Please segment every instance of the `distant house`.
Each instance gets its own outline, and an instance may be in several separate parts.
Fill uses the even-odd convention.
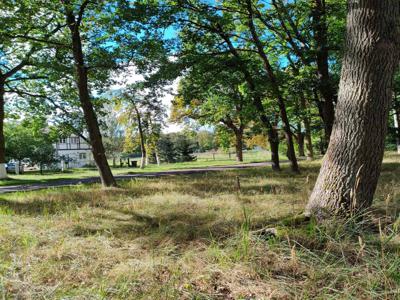
[[[60,158],[60,167],[63,167],[63,163],[65,168],[78,168],[86,166],[95,164],[93,158],[91,147],[85,140],[80,137],[75,135],[71,135],[71,136],[59,139],[54,145],[56,151],[56,155]]]

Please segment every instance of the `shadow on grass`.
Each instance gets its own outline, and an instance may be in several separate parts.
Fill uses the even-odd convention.
[[[63,201],[47,200],[35,199],[23,202],[19,201],[14,201],[6,199],[0,198],[0,208],[4,209],[10,213],[18,215],[41,216],[45,215],[63,213],[81,207],[86,201],[79,199],[69,199],[69,202]]]
[[[135,195],[142,196],[151,195],[157,193],[163,193],[167,191],[190,195],[202,198],[218,194],[236,194],[238,190],[237,177],[239,177],[241,188],[241,194],[250,196],[256,194],[290,194],[302,191],[302,186],[296,186],[290,179],[296,178],[290,171],[282,171],[281,173],[273,174],[268,171],[256,169],[246,170],[232,170],[221,172],[211,172],[202,174],[180,175],[170,175],[160,178],[156,177],[146,178],[136,178],[131,181],[121,182],[121,186],[126,187],[134,191]],[[157,184],[151,185],[151,190],[146,190],[141,183],[153,182]],[[270,182],[264,183],[259,180],[271,179],[276,182]],[[160,181],[171,184],[157,186]]]
[[[114,236],[121,239],[135,239],[141,237],[146,237],[146,242],[155,245],[162,243],[167,239],[175,244],[182,244],[196,240],[202,240],[221,239],[229,236],[234,233],[238,226],[240,226],[239,222],[223,220],[218,219],[216,214],[208,213],[193,214],[188,212],[179,212],[178,210],[171,212],[166,212],[151,216],[134,212],[128,212],[124,211],[125,216],[130,217],[127,219],[116,218],[108,215],[97,214],[96,218],[106,219],[106,225],[88,225],[90,224],[76,226],[74,230],[74,235],[80,236],[99,235]],[[122,212],[117,210],[119,214]]]
[[[10,178],[2,179],[0,181],[0,186],[5,186],[22,185],[27,185],[40,183],[42,182],[38,179],[20,179],[9,177]]]

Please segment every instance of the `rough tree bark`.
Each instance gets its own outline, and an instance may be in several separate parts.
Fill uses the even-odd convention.
[[[400,2],[396,0],[348,0],[346,50],[344,54],[335,120],[329,146],[321,167],[320,173],[306,209],[306,214],[316,216],[319,220],[335,214],[347,214],[367,208],[372,204],[373,197],[379,177],[384,150],[384,143],[387,127],[388,114],[392,97],[392,83],[394,74],[399,61],[399,30]]]
[[[110,168],[107,160],[97,117],[92,104],[89,93],[87,68],[85,64],[84,57],[79,29],[80,22],[80,18],[76,18],[71,10],[70,10],[66,4],[66,20],[71,33],[72,47],[73,55],[76,68],[76,81],[79,93],[79,97],[91,143],[93,156],[99,172],[101,180],[103,186],[116,186],[116,182]]]

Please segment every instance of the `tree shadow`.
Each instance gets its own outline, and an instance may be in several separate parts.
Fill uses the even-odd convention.
[[[37,216],[41,216],[50,214],[54,214],[63,213],[72,209],[76,209],[88,202],[83,199],[68,200],[68,202],[62,201],[35,199],[24,202],[7,200],[9,199],[0,198],[0,208],[4,209],[13,214],[20,215]]]
[[[132,240],[138,238],[145,238],[142,243],[156,246],[167,240],[178,246],[182,246],[193,241],[198,240],[207,241],[225,239],[235,233],[241,222],[233,220],[225,220],[218,218],[217,213],[199,213],[195,214],[188,212],[182,212],[178,209],[168,212],[162,212],[152,216],[132,211],[128,211],[114,208],[113,210],[119,215],[123,214],[124,218],[113,216],[109,214],[97,213],[93,218],[98,219],[107,220],[101,225],[88,225],[90,224],[79,225],[74,228],[74,235],[79,236],[102,235],[111,236],[121,239]]]
[[[261,170],[255,169],[251,170],[245,169],[242,170],[232,170],[221,172],[211,172],[202,174],[182,175],[171,175],[161,178],[155,177],[135,179],[133,180],[146,180],[147,182],[163,180],[171,183],[171,191],[179,193],[191,195],[202,198],[206,197],[210,195],[231,193],[234,194],[238,192],[238,176],[240,183],[240,192],[244,195],[251,195],[263,193],[270,194],[296,193],[303,189],[284,179],[292,179],[295,175],[290,172],[284,171],[277,173],[271,174]],[[165,186],[157,187],[155,184],[152,189],[147,191],[140,186],[130,185],[127,183],[130,189],[134,190],[139,195],[150,195],[156,193],[161,193],[165,192]],[[265,179],[270,179],[278,181],[264,184],[249,184],[249,180],[254,178]]]

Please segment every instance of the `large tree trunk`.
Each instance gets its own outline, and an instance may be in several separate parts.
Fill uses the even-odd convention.
[[[80,34],[79,31],[79,25],[75,19],[73,12],[67,9],[67,21],[71,34],[73,55],[76,67],[76,77],[79,94],[79,98],[84,115],[92,149],[94,159],[100,174],[101,181],[103,186],[116,186],[116,182],[110,168],[106,157],[98,122],[97,117],[92,104],[88,87],[87,67],[85,65]]]
[[[4,122],[5,114],[4,110],[5,102],[5,93],[4,82],[0,80],[0,179],[4,179],[7,178],[7,174],[5,164],[6,166],[5,149],[5,145],[4,126]]]
[[[399,24],[400,2],[396,0],[348,0],[348,6],[346,50],[344,55],[335,120],[329,146],[321,167],[320,173],[306,209],[306,213],[322,218],[335,214],[348,214],[367,208],[371,205],[378,180],[384,151],[384,143],[387,127],[388,113],[392,96],[392,83],[395,70],[398,64],[399,48]]]

